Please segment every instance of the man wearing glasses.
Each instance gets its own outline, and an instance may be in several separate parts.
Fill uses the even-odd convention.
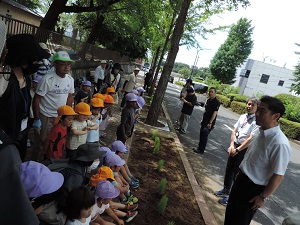
[[[74,79],[69,75],[71,68],[71,66],[74,61],[70,59],[68,53],[64,51],[57,51],[53,56],[53,65],[55,69],[54,72],[46,74],[43,78],[39,83],[36,93],[33,100],[33,108],[34,120],[33,127],[40,132],[39,138],[41,142],[44,142],[48,134],[53,126],[55,118],[57,117],[57,110],[59,106],[66,105],[72,106],[73,101],[74,85]],[[34,160],[39,160],[42,151],[36,150],[32,156]]]

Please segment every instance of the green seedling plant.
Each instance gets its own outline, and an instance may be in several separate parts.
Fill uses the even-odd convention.
[[[164,163],[165,161],[161,159],[161,160],[158,161],[157,170],[160,172],[162,169],[164,165]]]
[[[153,94],[150,98],[150,106],[152,103],[154,95],[153,97]]]
[[[164,212],[165,212],[168,201],[168,198],[165,194],[160,200],[157,206],[157,210],[160,215],[164,214]]]
[[[170,221],[166,224],[169,225],[175,225],[175,222],[174,221]]]
[[[160,149],[160,138],[159,137],[155,137],[154,152],[155,154],[159,154],[158,153]]]
[[[158,193],[159,195],[163,195],[165,192],[166,187],[167,183],[167,182],[166,178],[164,178],[160,181]]]
[[[152,137],[154,141],[155,139],[158,135],[157,134],[157,130],[153,130],[152,133]]]

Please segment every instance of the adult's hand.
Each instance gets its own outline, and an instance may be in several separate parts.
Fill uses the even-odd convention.
[[[42,123],[41,122],[39,119],[38,120],[34,120],[33,125],[34,130],[39,133],[41,128]]]

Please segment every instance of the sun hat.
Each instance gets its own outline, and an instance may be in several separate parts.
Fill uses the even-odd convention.
[[[52,58],[53,63],[55,61],[60,61],[69,62],[73,62],[75,61],[71,60],[69,54],[65,51],[59,51],[55,53],[54,54]]]
[[[108,167],[106,166],[102,166],[98,169],[97,173],[91,176],[89,183],[92,186],[96,186],[100,181],[107,180],[108,178],[114,181],[115,181],[114,175],[112,170]]]
[[[20,175],[23,186],[29,198],[35,198],[39,197],[43,195],[52,193],[58,190],[62,185],[64,181],[64,178],[62,174],[57,172],[52,172],[44,165],[40,163],[33,161],[28,161],[21,164],[21,166]]]
[[[128,101],[132,101],[130,102],[135,101],[136,103],[137,99],[137,95],[136,95],[133,93],[128,93],[125,98],[127,102]]]
[[[139,92],[135,89],[134,89],[130,92],[137,95],[138,95]]]
[[[133,70],[136,71],[140,71],[140,68],[137,67]]]
[[[99,151],[99,144],[95,143],[86,143],[79,146],[76,151],[76,156],[74,160],[77,161],[89,162],[101,157],[101,156],[106,153],[102,151]]]
[[[85,81],[81,84],[84,86],[88,86],[91,87],[91,82],[89,81]]]
[[[77,115],[73,109],[73,108],[67,105],[63,105],[65,106],[60,106],[57,110],[58,115],[55,120],[54,123],[55,124],[57,124],[59,121],[61,117],[61,116],[65,115],[66,116],[72,116]]]
[[[75,107],[75,112],[82,115],[86,115],[88,116],[92,115],[92,114],[90,110],[90,106],[88,104],[84,102],[82,102],[78,103]]]
[[[43,77],[44,76],[36,75],[35,76],[33,80],[33,82],[38,83],[40,82]]]
[[[111,145],[112,145],[112,151],[115,152],[117,151],[125,153],[127,151],[126,147],[122,141],[116,140],[118,141],[114,141]]]
[[[104,164],[109,167],[114,166],[123,166],[125,163],[118,155],[114,154],[110,154],[106,156],[105,162]]]
[[[111,182],[103,180],[104,181],[101,181],[96,185],[94,194],[95,196],[95,198],[96,202],[98,198],[105,199],[111,199],[115,198],[120,195],[120,191],[119,189],[114,187],[111,183]]]
[[[123,71],[121,67],[120,63],[114,63],[113,66],[114,69],[120,69],[118,70]]]
[[[104,95],[100,93],[97,93],[93,95],[93,98],[99,98],[103,100],[107,97],[105,96]]]
[[[139,92],[145,92],[145,89],[142,87],[138,87],[136,90]]]
[[[115,104],[116,104],[114,101],[113,97],[110,95],[106,95],[106,98],[104,99],[104,103]]]
[[[145,104],[145,101],[143,97],[139,96],[137,98],[137,103],[140,109],[142,109]]]
[[[107,95],[109,93],[115,93],[115,89],[112,87],[107,87],[106,90]]]
[[[102,99],[98,98],[92,98],[90,101],[90,105],[96,108],[103,107],[104,107],[104,103]]]
[[[18,34],[9,37],[6,42],[6,47],[8,50],[7,54],[5,58],[5,64],[11,66],[16,66],[29,65],[37,61],[41,61],[42,59],[46,59],[50,57],[50,54],[40,46],[33,35],[29,34]]]
[[[110,154],[113,154],[112,150],[110,148],[106,147],[100,147],[99,150],[100,151],[106,152],[102,155],[102,159],[103,158]]]
[[[107,64],[107,61],[106,60],[102,60],[101,59],[100,64]]]

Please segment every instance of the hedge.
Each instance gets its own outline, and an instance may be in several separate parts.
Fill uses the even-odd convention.
[[[218,99],[224,107],[228,108],[230,105],[230,99],[222,95],[216,94],[216,95]]]
[[[182,86],[186,85],[185,84],[185,82],[177,81],[175,81],[175,84]]]
[[[293,139],[300,140],[300,123],[293,122],[283,118],[282,117],[279,121],[280,127],[284,134],[289,138]]]
[[[247,113],[246,107],[246,103],[244,102],[232,101],[230,105],[230,106],[232,110],[233,111],[237,113],[242,114]]]

